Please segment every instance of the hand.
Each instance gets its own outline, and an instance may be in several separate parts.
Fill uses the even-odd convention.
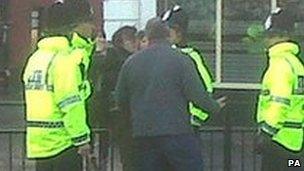
[[[221,108],[222,108],[226,106],[227,96],[222,96],[224,97],[221,97],[215,100],[219,103],[220,107]]]
[[[78,153],[84,157],[87,156],[89,156],[91,152],[91,147],[89,143],[87,143],[78,147]]]

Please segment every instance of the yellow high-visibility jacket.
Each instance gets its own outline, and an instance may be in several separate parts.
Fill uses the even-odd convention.
[[[198,51],[193,48],[190,47],[180,48],[181,51],[192,59],[195,65],[202,82],[203,85],[205,85],[205,88],[208,93],[213,93],[213,91],[212,80],[211,75],[205,63],[203,58]],[[201,127],[206,121],[209,117],[209,114],[203,111],[203,110],[196,106],[191,102],[189,104],[189,110],[191,114],[191,121],[190,119],[191,125],[192,125],[196,127]]]
[[[264,75],[262,83],[262,90],[259,99],[257,111],[257,122],[259,123],[261,130],[265,132],[271,136],[273,141],[280,144],[290,151],[299,151],[302,149],[303,139],[304,109],[304,67],[297,56],[300,52],[300,48],[297,44],[290,42],[277,43],[268,50],[269,61],[269,65]]]
[[[27,158],[41,158],[54,156],[72,145],[78,146],[86,143],[90,141],[90,130],[86,122],[86,114],[85,101],[89,96],[91,92],[89,84],[86,78],[86,73],[90,62],[90,58],[93,48],[93,43],[82,39],[78,34],[74,34],[71,42],[65,37],[50,37],[42,39],[38,43],[38,48],[29,58],[25,67],[23,75],[23,80],[25,91],[26,113],[27,127],[26,142]]]

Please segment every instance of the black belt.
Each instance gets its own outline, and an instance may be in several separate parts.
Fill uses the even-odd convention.
[[[64,127],[64,123],[61,121],[54,122],[48,121],[27,121],[27,127],[33,127],[48,128],[60,128]]]

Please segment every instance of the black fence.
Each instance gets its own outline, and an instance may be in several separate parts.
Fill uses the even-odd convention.
[[[0,170],[7,171],[35,171],[35,161],[26,159],[25,150],[25,129],[0,129]],[[104,129],[93,129],[93,136],[92,134],[93,141],[92,143],[93,151],[91,156],[87,158],[83,158],[83,167],[84,165],[83,171],[89,171],[93,170],[104,171],[114,171],[114,149],[112,141],[111,134],[108,130]],[[107,143],[101,143],[105,141]]]
[[[227,171],[231,170],[236,171],[256,171],[260,170],[260,164],[261,166],[260,157],[254,152],[255,141],[254,137],[255,129],[246,127],[234,127],[228,130],[221,127],[206,127],[201,131],[202,145],[202,152],[204,159],[205,171]],[[35,161],[26,159],[25,154],[25,145],[24,141],[25,137],[25,130],[21,129],[1,129],[0,132],[1,145],[0,160],[0,170],[11,171],[35,171]],[[92,145],[94,149],[92,157],[83,159],[84,171],[98,170],[101,171],[121,171],[121,166],[118,149],[112,142],[111,133],[105,129],[93,129],[93,141]]]

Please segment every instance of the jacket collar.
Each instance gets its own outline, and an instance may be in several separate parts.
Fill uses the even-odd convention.
[[[269,48],[268,53],[270,58],[271,57],[275,57],[284,56],[280,54],[285,53],[287,53],[292,54],[296,56],[300,53],[300,49],[299,45],[293,42],[282,42],[275,44]]]
[[[69,40],[67,37],[63,36],[56,36],[48,37],[41,39],[38,43],[38,48],[42,49],[53,50],[60,50],[68,48],[70,45],[74,48],[91,48],[94,46],[94,42],[89,39],[84,38],[78,34],[79,33],[74,32],[70,41]]]
[[[59,51],[63,49],[68,49],[69,47],[69,42],[67,38],[63,36],[53,36],[55,37],[50,37],[44,38],[39,41],[37,45],[39,49],[41,49],[53,51]]]
[[[94,42],[89,39],[83,37],[79,34],[75,32],[74,32],[71,39],[71,43],[72,47],[77,48],[91,48],[93,46]]]

